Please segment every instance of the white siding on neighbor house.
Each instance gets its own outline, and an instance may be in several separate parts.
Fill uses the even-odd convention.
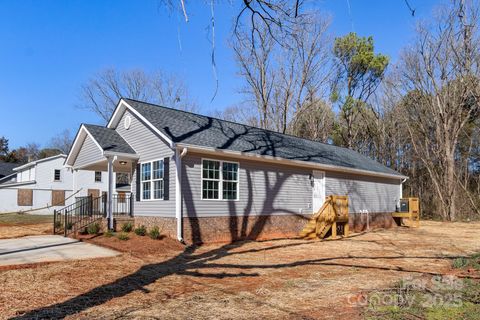
[[[344,173],[332,172],[326,172],[326,195],[347,195],[349,199],[349,213],[358,213],[364,210],[367,210],[372,213],[385,212],[391,212],[395,211],[395,207],[400,195],[400,189],[401,179],[393,179],[374,177],[354,175]]]
[[[87,135],[77,156],[74,163],[74,167],[78,167],[90,164],[96,162],[100,161],[105,160],[105,158],[102,151],[96,144],[89,135]]]
[[[64,159],[62,156],[54,159],[37,163],[31,172],[35,172],[35,183],[8,187],[0,188],[0,212],[23,211],[41,208],[51,205],[52,195],[52,190],[64,190],[66,198],[71,197],[73,188],[72,172],[63,167]],[[17,189],[33,189],[33,206],[17,206]],[[34,211],[35,214],[53,214],[53,210],[61,208],[63,206],[56,206]],[[61,181],[54,181],[54,169],[61,170]],[[74,197],[66,200],[66,205],[73,203]],[[30,181],[29,179],[24,181]]]
[[[100,195],[103,192],[108,192],[108,172],[102,171],[102,182],[95,182],[95,171],[85,170],[79,170],[74,172],[74,185],[75,197],[79,197],[88,196],[88,189],[96,189],[100,190]],[[114,181],[116,181],[116,177],[114,172]]]
[[[312,187],[310,179],[311,170],[303,168],[248,160],[231,159],[209,155],[203,156],[199,154],[187,153],[182,162],[183,167],[182,178],[183,206],[183,215],[195,217],[241,215],[275,215],[311,213],[312,197]],[[202,158],[239,162],[239,200],[203,200],[201,193],[202,188],[201,175]]]
[[[141,215],[146,216],[153,215],[158,216],[175,217],[175,165],[173,157],[174,153],[169,147],[167,143],[139,119],[128,111],[125,111],[116,129],[116,130],[123,138],[135,151],[139,158],[139,163],[155,160],[159,160],[168,157],[170,158],[169,165],[169,173],[168,200],[135,201],[134,206],[134,215]],[[136,194],[136,172],[132,173],[132,189],[134,198]],[[128,130],[124,128],[124,120],[126,116],[131,116],[131,124]]]
[[[67,190],[73,190],[73,176],[71,171],[63,166],[65,159],[61,157],[50,161],[41,162],[37,163],[35,170],[35,179],[36,183],[33,188],[42,189]],[[54,181],[54,169],[60,170],[61,174],[61,177],[60,181]]]
[[[34,166],[25,169],[21,171],[17,172],[17,182],[21,182],[34,181],[35,179],[35,168]]]

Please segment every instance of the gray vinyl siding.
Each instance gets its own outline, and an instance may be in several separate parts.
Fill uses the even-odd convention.
[[[173,157],[174,153],[169,147],[166,142],[139,119],[127,110],[122,117],[116,129],[116,130],[135,151],[139,158],[139,163],[155,160],[159,160],[170,156],[169,167],[169,195],[168,200],[135,201],[134,206],[134,215],[155,216],[175,217],[175,165]],[[132,173],[132,190],[134,197],[136,194],[136,172]],[[124,128],[124,119],[128,114],[131,118],[131,124],[128,130]]]
[[[363,210],[367,210],[372,213],[375,212],[391,212],[395,211],[395,206],[400,194],[400,179],[393,179],[374,177],[355,175],[336,172],[326,172],[326,195],[347,195],[349,199],[349,213],[358,213]]]
[[[85,139],[78,155],[73,166],[77,167],[82,166],[93,163],[98,161],[105,160],[102,150],[96,145],[88,134]]]
[[[239,200],[201,200],[201,158],[224,160],[228,160],[228,158],[209,156],[204,156],[197,154],[189,153],[182,159],[182,168],[183,215],[198,217],[212,216],[247,215],[274,215],[307,213],[312,201],[312,189],[309,177],[311,170],[288,166],[253,161],[237,160],[229,160],[239,163]]]

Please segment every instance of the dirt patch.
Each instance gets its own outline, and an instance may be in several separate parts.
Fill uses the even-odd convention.
[[[64,262],[40,266],[34,269],[19,269],[0,272],[2,287],[0,294],[0,317],[7,318],[17,315],[21,318],[64,317],[73,319],[150,318],[173,319],[255,319],[260,318],[295,319],[362,318],[362,310],[353,301],[359,294],[388,286],[407,276],[414,275],[430,276],[450,272],[451,259],[480,251],[480,224],[423,222],[420,229],[399,228],[354,235],[350,238],[334,241],[281,240],[257,242],[241,242],[225,245],[211,245],[198,248],[189,247],[180,250],[162,240],[157,242],[146,237],[124,241],[113,238],[105,239],[98,237],[90,240],[117,248],[122,247],[125,253],[121,256],[99,260]]]

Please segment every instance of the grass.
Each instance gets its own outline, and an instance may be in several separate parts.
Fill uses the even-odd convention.
[[[477,277],[476,279],[449,277],[429,277],[415,280],[408,283],[400,281],[392,289],[384,291],[376,291],[369,295],[368,302],[368,307],[365,314],[367,319],[377,320],[390,319],[414,319],[414,318],[431,320],[444,319],[451,319],[480,320],[480,281]],[[455,259],[452,263],[452,267],[456,269],[465,269],[474,268],[480,271],[479,264],[480,254],[476,254],[469,257]]]
[[[34,224],[49,223],[53,223],[53,215],[40,215],[26,214],[14,213],[10,213],[8,214],[0,214],[0,224],[9,224],[13,225],[18,224]]]
[[[461,257],[454,260],[452,264],[453,268],[457,269],[472,268],[476,270],[480,270],[480,253],[467,257]]]

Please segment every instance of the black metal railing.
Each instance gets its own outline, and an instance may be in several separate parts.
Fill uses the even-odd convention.
[[[64,236],[81,231],[90,224],[106,216],[106,205],[105,196],[97,197],[95,198],[92,196],[78,198],[76,202],[59,210],[54,210],[54,234],[64,234]]]
[[[130,193],[121,193],[113,195],[112,200],[112,208],[113,216],[133,216],[133,207],[132,194]]]
[[[54,234],[63,234],[64,236],[81,231],[90,224],[107,217],[107,210],[108,202],[107,195],[106,193],[99,197],[88,196],[76,198],[76,202],[61,209],[54,211],[54,226],[53,228]],[[123,193],[121,194],[116,194],[112,196],[112,210],[113,216],[133,216],[133,208],[132,193]]]

